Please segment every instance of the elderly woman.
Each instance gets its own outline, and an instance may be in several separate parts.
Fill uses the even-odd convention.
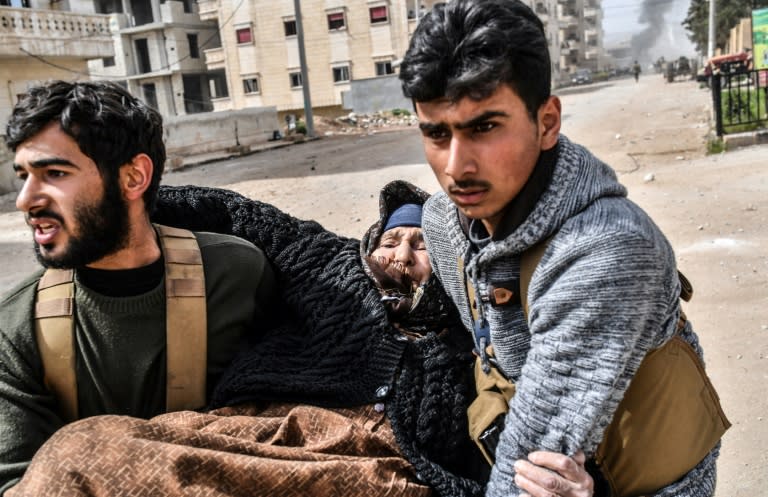
[[[204,413],[184,412],[167,414],[148,420],[111,416],[86,419],[62,429],[39,452],[22,481],[7,496],[44,495],[53,487],[59,495],[207,495],[334,495],[481,496],[489,469],[468,436],[466,410],[473,397],[471,340],[431,270],[421,233],[421,206],[429,194],[405,182],[396,181],[384,186],[380,198],[380,218],[359,241],[334,235],[315,222],[298,220],[269,205],[227,191],[198,187],[162,188],[155,221],[187,229],[233,233],[261,247],[274,266],[280,289],[280,305],[274,310],[270,330],[247,344],[213,391],[211,410]],[[542,469],[523,464],[520,474],[529,476],[531,493],[554,481],[564,495],[590,495],[591,481],[580,465],[566,457],[550,455],[549,467],[567,466],[560,476],[542,473]]]

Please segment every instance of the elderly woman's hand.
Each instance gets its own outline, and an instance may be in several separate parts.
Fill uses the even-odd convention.
[[[515,464],[515,484],[532,497],[592,497],[594,489],[594,481],[585,468],[585,454],[580,451],[572,457],[552,452],[539,451],[529,454],[528,460],[518,460]]]

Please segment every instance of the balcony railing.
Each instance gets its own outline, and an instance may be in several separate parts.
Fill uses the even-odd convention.
[[[0,55],[19,55],[21,51],[40,56],[67,57],[75,57],[83,59],[106,57],[114,55],[114,48],[110,30],[111,15],[105,15],[6,7],[0,7],[0,38],[4,39],[0,46]]]

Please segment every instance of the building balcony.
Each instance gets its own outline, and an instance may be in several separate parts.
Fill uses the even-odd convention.
[[[557,11],[557,17],[560,25],[564,27],[573,26],[578,26],[579,19],[575,11],[564,5],[559,5]]]
[[[90,59],[114,56],[114,47],[110,29],[111,15],[85,14],[69,12],[6,7],[0,7],[0,56],[18,56],[24,53],[44,57],[66,57],[82,59]]]
[[[217,0],[198,0],[198,12],[199,16],[202,21],[207,21],[211,20],[218,21],[219,1]]]
[[[590,60],[596,60],[599,58],[600,50],[595,47],[590,47],[585,50],[584,55],[585,59]]]
[[[586,19],[590,19],[594,21],[596,21],[596,20],[598,16],[598,9],[594,8],[584,8],[583,13],[584,11],[584,18]]]
[[[225,69],[225,56],[224,49],[221,47],[204,50],[205,60],[206,65],[208,70]]]

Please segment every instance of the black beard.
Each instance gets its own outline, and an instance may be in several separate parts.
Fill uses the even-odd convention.
[[[41,253],[39,244],[35,243],[35,253],[38,260],[45,268],[64,269],[83,267],[123,248],[128,244],[129,224],[127,204],[123,199],[117,179],[106,178],[103,199],[96,205],[77,206],[75,210],[74,223],[78,225],[79,236],[71,237],[64,253],[60,256],[54,258],[45,256]]]

